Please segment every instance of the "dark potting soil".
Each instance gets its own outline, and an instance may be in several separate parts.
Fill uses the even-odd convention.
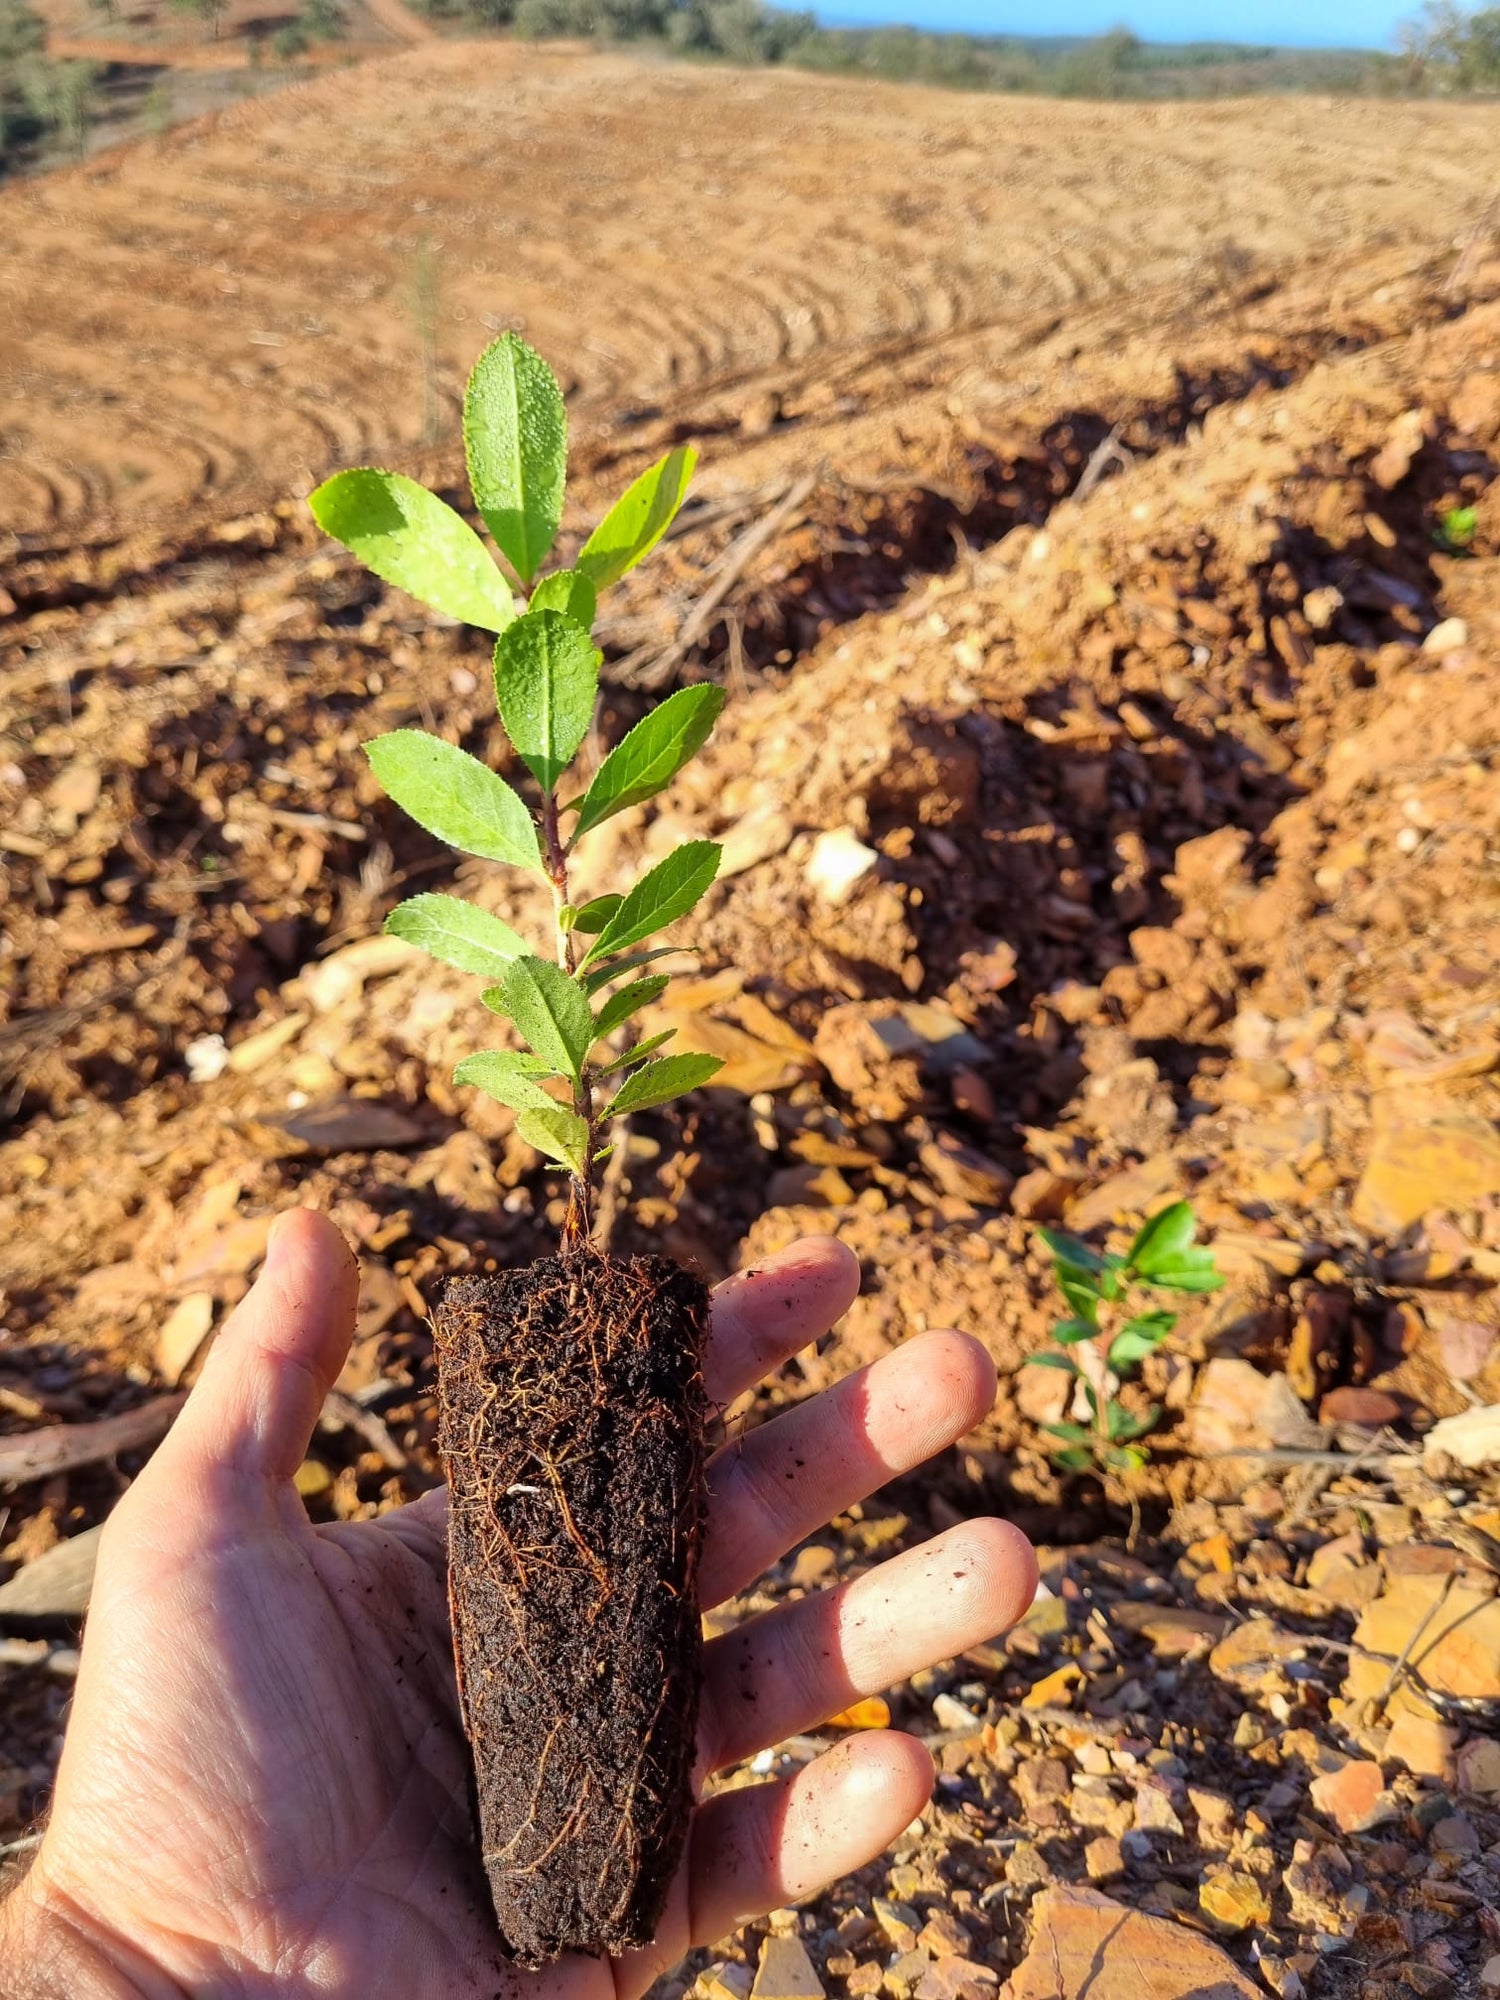
[[[454,1280],[436,1318],[441,1435],[451,1491],[450,1586],[461,1698],[473,1754],[478,1829],[501,1935],[517,1961],[537,1966],[565,1951],[615,1952],[651,1941],[683,1850],[690,1810],[700,1676],[701,1633],[696,1578],[702,1523],[705,1404],[700,1365],[710,1308],[703,1281],[665,1258],[608,1259],[585,1250],[493,1276]]]

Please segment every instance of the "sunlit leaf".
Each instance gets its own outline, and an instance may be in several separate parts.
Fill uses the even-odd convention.
[[[557,1102],[542,1086],[542,1080],[555,1074],[541,1058],[515,1051],[490,1050],[478,1052],[464,1059],[454,1071],[454,1082],[459,1085],[476,1087],[496,1101],[518,1111],[530,1108],[549,1109]]]
[[[480,538],[455,511],[417,482],[398,474],[368,468],[339,472],[310,494],[309,506],[322,530],[345,545],[371,572],[454,619],[500,633],[516,617],[510,587]]]
[[[660,1105],[709,1081],[723,1066],[723,1059],[705,1054],[681,1054],[659,1058],[646,1064],[628,1077],[604,1115],[610,1117]]]
[[[1157,1265],[1175,1263],[1179,1253],[1190,1246],[1196,1233],[1196,1218],[1190,1203],[1179,1201],[1165,1208],[1146,1222],[1131,1244],[1127,1259],[1128,1267],[1147,1276]]]
[[[409,816],[437,838],[466,853],[538,869],[541,859],[535,826],[522,799],[505,781],[469,753],[421,730],[402,729],[377,738],[364,745],[372,769],[385,791]]]
[[[507,963],[528,951],[525,941],[502,920],[456,897],[428,892],[406,900],[391,911],[385,922],[384,931],[415,945],[441,961],[462,971],[494,979],[503,978]]]
[[[516,1121],[516,1130],[527,1143],[564,1166],[581,1181],[587,1175],[588,1127],[582,1118],[560,1106],[522,1110]]]
[[[683,844],[654,867],[628,892],[591,949],[586,965],[633,946],[680,918],[695,905],[716,877],[721,851],[717,843],[701,840]]]
[[[577,570],[558,570],[537,581],[531,593],[528,609],[535,610],[550,608],[563,613],[587,630],[591,628],[597,611],[597,597],[594,584]]]
[[[678,690],[646,715],[605,758],[579,805],[572,840],[623,809],[656,796],[705,742],[724,704],[724,689],[705,683]]]
[[[464,402],[464,438],[471,488],[477,506],[495,540],[523,582],[529,584],[552,545],[562,513],[567,455],[567,420],[562,395],[551,369],[516,333],[507,332],[482,352],[469,378]]]
[[[688,446],[674,448],[633,482],[589,537],[578,557],[578,567],[601,588],[612,583],[638,563],[659,541],[680,508],[696,461],[696,453]]]
[[[560,611],[545,608],[528,611],[497,638],[494,654],[495,693],[500,716],[513,745],[545,792],[551,792],[577,751],[592,721],[601,657],[585,629]]]
[[[529,956],[513,960],[499,989],[505,1010],[533,1051],[556,1070],[578,1078],[594,1035],[594,1022],[586,999],[578,983],[558,966],[538,957]]]
[[[668,975],[657,974],[641,978],[610,996],[602,1005],[594,1023],[595,1040],[601,1040],[620,1026],[641,1008],[649,1004],[665,991],[670,982]]]

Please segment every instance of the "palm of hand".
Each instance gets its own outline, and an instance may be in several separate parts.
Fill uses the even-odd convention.
[[[181,1420],[107,1527],[53,1818],[31,1882],[81,1929],[161,1971],[176,1993],[486,1999],[527,1989],[572,2000],[622,2000],[688,1948],[876,1853],[920,1808],[931,1780],[927,1754],[905,1737],[876,1734],[839,1746],[787,1785],[724,1793],[697,1812],[687,1858],[655,1949],[612,1964],[573,1956],[539,1974],[520,1973],[500,1952],[468,1817],[468,1761],[453,1679],[442,1494],[369,1523],[312,1527],[289,1481],[349,1339],[353,1265],[331,1227],[305,1213],[279,1233],[264,1277],[218,1344]],[[754,1626],[761,1669],[753,1709],[744,1696],[749,1626],[709,1647],[701,1763],[710,1769],[817,1721],[849,1699],[990,1634],[1028,1602],[1035,1573],[1021,1539],[997,1523],[972,1523],[885,1567],[880,1611],[853,1586],[771,1612]],[[974,1343],[931,1335],[720,1456],[712,1473],[705,1601],[731,1593],[839,1507],[965,1430],[987,1406],[993,1376]],[[833,1321],[858,1285],[846,1252],[809,1244],[721,1290],[716,1307],[710,1390],[726,1397]]]

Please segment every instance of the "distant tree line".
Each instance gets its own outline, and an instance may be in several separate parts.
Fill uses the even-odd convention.
[[[821,28],[812,14],[774,9],[757,0],[416,0],[431,14],[463,19],[533,38],[576,37],[623,43],[655,43],[683,56],[751,64],[787,64],[798,68],[986,91],[1030,92],[1096,98],[1193,96],[1296,89],[1371,91],[1394,86],[1396,61],[1360,51],[1295,51],[1207,42],[1166,46],[1144,44],[1125,26],[1095,38],[974,36],[898,26],[865,29]]]
[[[52,61],[45,56],[45,25],[25,0],[0,0],[0,177],[31,157],[50,140],[76,157],[82,155],[95,106],[98,66],[84,61]]]
[[[1418,19],[1408,24],[1401,32],[1402,49],[1415,87],[1441,92],[1488,93],[1500,92],[1500,6],[1467,12],[1447,0],[1433,0]]]

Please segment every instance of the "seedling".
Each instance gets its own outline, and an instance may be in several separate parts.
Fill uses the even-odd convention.
[[[1441,516],[1438,528],[1433,537],[1438,546],[1449,553],[1457,555],[1471,554],[1478,530],[1478,508],[1472,505],[1448,508]]]
[[[707,739],[724,701],[716,685],[682,687],[636,724],[585,780],[573,771],[595,713],[601,655],[591,635],[599,596],[655,548],[682,504],[695,454],[678,447],[640,475],[587,538],[571,566],[544,570],[562,519],[568,428],[562,394],[547,364],[510,333],[483,352],[467,383],[463,432],[472,497],[504,564],[456,511],[411,478],[373,468],[338,473],[310,497],[315,518],[376,574],[453,618],[493,634],[497,712],[527,778],[523,790],[442,735],[400,728],[365,745],[372,771],[395,803],[442,842],[539,877],[551,891],[549,938],[540,950],[492,912],[446,893],[419,894],[392,910],[385,929],[483,982],[483,1004],[513,1024],[522,1046],[478,1049],[458,1064],[454,1079],[513,1109],[519,1134],[571,1177],[561,1254],[524,1269],[452,1280],[434,1316],[440,1439],[449,1479],[450,1590],[460,1702],[475,1764],[476,1830],[502,1939],[515,1959],[536,1967],[570,1950],[617,1953],[651,1943],[680,1860],[691,1806],[702,1639],[697,1587],[708,1413],[700,1368],[709,1308],[705,1283],[664,1257],[608,1257],[589,1243],[593,1183],[619,1121],[707,1083],[721,1064],[708,1054],[663,1053],[671,1028],[620,1047],[668,985],[661,936],[696,905],[715,878],[721,850],[709,840],[683,842],[619,893],[576,901],[570,877],[581,844],[615,814],[656,797]]]
[[[461,1061],[453,1077],[516,1111],[520,1135],[571,1176],[573,1195],[565,1241],[587,1236],[595,1171],[607,1155],[607,1126],[626,1113],[660,1106],[709,1081],[722,1062],[703,1054],[663,1054],[671,1028],[621,1050],[611,1040],[667,989],[669,975],[639,970],[671,951],[652,942],[696,905],[716,876],[721,848],[703,839],[679,845],[625,891],[578,904],[570,896],[569,869],[580,843],[614,814],[657,796],[705,742],[723,705],[724,691],[712,683],[681,688],[640,721],[606,757],[587,784],[569,775],[594,718],[601,655],[591,637],[599,591],[622,577],[655,548],[681,506],[696,457],[689,447],[674,449],[635,480],[585,542],[573,567],[540,574],[559,527],[565,490],[566,416],[559,386],[545,361],[512,332],[485,349],[468,380],[464,412],[466,457],[474,502],[527,601],[519,609],[512,585],[474,530],[436,495],[402,475],[372,469],[340,472],[311,494],[316,520],[376,574],[444,613],[494,633],[494,690],[501,723],[535,787],[532,803],[473,755],[432,733],[402,728],[365,744],[369,764],[390,798],[429,833],[459,850],[539,874],[551,885],[554,921],[547,957],[498,917],[448,894],[419,894],[393,909],[384,928],[451,966],[486,979],[482,1004],[513,1023],[525,1047],[480,1050]]]
[[[1160,1407],[1153,1404],[1143,1415],[1129,1411],[1112,1390],[1170,1337],[1179,1316],[1141,1296],[1151,1292],[1210,1293],[1223,1287],[1210,1249],[1195,1246],[1197,1219],[1189,1202],[1179,1200],[1145,1223],[1124,1255],[1097,1252],[1079,1237],[1047,1227],[1037,1232],[1053,1258],[1055,1280],[1070,1312],[1053,1327],[1053,1337],[1066,1352],[1031,1355],[1029,1364],[1056,1369],[1075,1379],[1088,1410],[1090,1422],[1062,1421],[1042,1426],[1057,1443],[1050,1454],[1059,1468],[1073,1473],[1097,1469],[1120,1474],[1139,1471],[1148,1463],[1148,1449],[1140,1441],[1159,1423]]]

